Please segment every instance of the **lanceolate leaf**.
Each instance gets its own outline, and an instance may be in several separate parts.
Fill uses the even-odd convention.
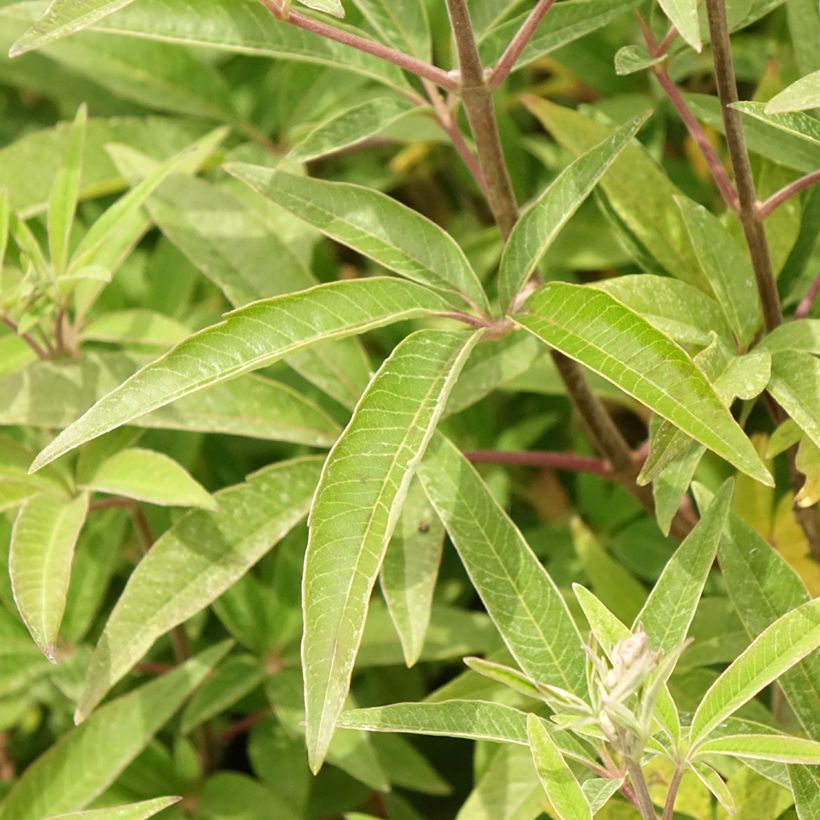
[[[31,765],[15,785],[3,804],[3,820],[27,820],[82,808],[104,791],[145,747],[154,735],[176,711],[191,692],[200,684],[229,648],[228,643],[220,643],[166,674],[108,704],[84,724],[69,732]]]
[[[731,514],[718,547],[718,557],[729,596],[750,638],[756,637],[779,617],[809,601],[809,595],[799,577],[782,556],[751,527],[736,515]],[[820,741],[820,715],[816,706],[820,698],[820,657],[815,653],[782,675],[779,682],[795,714],[810,736]],[[697,499],[702,509],[702,489],[695,485]]]
[[[820,69],[797,80],[766,103],[765,112],[768,114],[774,114],[788,112],[809,110],[820,106]]]
[[[639,143],[633,143],[625,147],[602,181],[601,188],[615,213],[657,262],[672,276],[708,290],[708,285],[697,261],[675,200],[681,194],[664,171]],[[524,101],[528,108],[560,144],[577,156],[611,135],[614,129],[575,111],[558,106],[541,98],[526,96]]]
[[[502,305],[509,305],[533,273],[547,250],[564,225],[577,210],[623,149],[646,121],[649,115],[643,115],[627,123],[598,145],[575,160],[550,184],[516,224],[504,249],[499,274],[499,295]]]
[[[406,90],[408,85],[401,71],[394,66],[368,54],[291,26],[283,25],[257,0],[197,0],[196,13],[192,14],[188,0],[140,0],[135,3],[119,2],[120,12],[104,19],[98,16],[89,24],[92,29],[241,53],[312,62],[361,74],[399,89]]]
[[[725,719],[749,700],[759,691],[820,646],[820,598],[805,604],[782,616],[757,637],[753,642],[723,673],[705,694],[695,713],[690,730],[691,742],[696,744]]]
[[[698,16],[698,5],[697,0],[659,0],[659,3],[674,27],[685,41],[697,51],[700,52],[701,48],[700,30]]]
[[[804,738],[765,734],[745,734],[724,736],[707,740],[698,747],[698,754],[727,754],[735,757],[768,760],[790,764],[796,763],[820,765],[820,742]]]
[[[82,173],[82,158],[84,150],[87,110],[83,104],[79,110],[74,121],[64,162],[54,181],[49,201],[48,220],[49,243],[52,263],[57,277],[64,272],[68,259],[70,235],[74,219]]]
[[[204,388],[265,365],[324,340],[348,336],[404,319],[449,308],[449,303],[434,293],[415,284],[388,279],[369,279],[321,285],[296,294],[264,300],[228,314],[225,321],[193,335],[153,363],[148,365],[99,401],[77,421],[65,430],[39,456],[32,468],[36,470],[60,455],[93,438],[167,404]]]
[[[719,305],[700,289],[684,282],[667,277],[649,274],[633,274],[616,277],[595,283],[594,287],[605,291],[639,314],[664,334],[681,343],[705,346],[710,344],[713,332],[731,344],[732,332]]]
[[[15,57],[92,25],[106,16],[129,4],[132,0],[53,0],[44,16],[39,20],[13,45],[9,53],[11,57]]]
[[[231,162],[224,169],[276,203],[317,228],[330,237],[349,246],[387,268],[407,278],[462,297],[471,304],[484,309],[488,308],[487,298],[476,275],[463,252],[451,237],[435,223],[387,196],[362,186],[303,177],[263,167]]]
[[[709,508],[666,565],[643,608],[635,620],[635,625],[642,624],[649,637],[651,646],[666,653],[671,651],[683,641],[687,634],[716,554],[718,543],[730,508],[733,486],[728,481],[720,490]]]
[[[638,0],[583,0],[556,4],[543,21],[518,60],[517,66],[525,65],[548,53],[606,25],[617,17],[630,11],[639,5]],[[521,16],[504,23],[490,31],[480,44],[480,53],[485,65],[495,63],[525,19]]]
[[[752,268],[747,252],[717,218],[705,208],[684,197],[678,197],[677,202],[702,269],[735,334],[745,348],[751,341],[761,324],[761,308]]]
[[[344,712],[339,719],[339,727],[379,731],[459,737],[527,745],[526,713],[514,708],[497,703],[482,701],[453,700],[434,703],[401,703],[385,706],[357,709]]]
[[[420,656],[430,618],[434,590],[442,554],[444,527],[426,497],[418,481],[414,481],[411,485],[397,526],[385,556],[380,577],[382,592],[399,636],[407,665],[412,667]]]
[[[137,803],[66,813],[52,816],[48,820],[146,820],[170,806],[179,802],[183,798],[175,796],[171,797],[162,797]]]
[[[791,351],[809,353],[820,356],[820,319],[801,319],[803,320],[789,322],[779,326],[761,340],[758,346],[773,353],[790,350]]]
[[[482,601],[519,666],[533,680],[557,686],[580,695],[584,689],[584,656],[581,646],[582,642],[560,593],[520,532],[495,500],[475,469],[446,438],[439,436],[434,439],[420,468],[420,476],[426,492],[441,518]]]
[[[128,448],[115,454],[103,462],[84,485],[89,489],[165,506],[185,506],[215,509],[215,502],[208,492],[179,464],[164,454],[141,448]]]
[[[820,447],[820,359],[807,353],[788,351],[776,352],[772,357],[771,379],[768,386],[771,394],[816,445]]]
[[[403,97],[391,96],[371,99],[332,117],[315,128],[290,151],[289,158],[298,162],[306,162],[355,144],[383,130],[413,110],[418,110],[416,105]],[[414,16],[425,6],[414,6]]]
[[[111,614],[89,664],[85,687],[77,705],[76,720],[83,720],[114,684],[126,674],[160,636],[207,606],[236,581],[305,515],[320,471],[321,458],[302,458],[274,465],[250,476],[247,482],[216,493],[219,511],[192,511],[183,517],[155,543],[131,575],[125,589]]]
[[[130,422],[138,427],[224,433],[273,440],[289,441],[315,446],[330,446],[340,431],[338,424],[310,399],[274,380],[255,375],[247,375],[235,380],[219,384],[198,394],[173,403]],[[97,400],[134,373],[147,360],[144,356],[122,353],[88,353],[79,360],[37,361],[23,369],[0,378],[0,424],[53,428],[67,426]],[[41,401],[44,395],[50,396],[52,401]]]
[[[592,813],[586,797],[574,775],[564,760],[562,755],[542,720],[530,713],[527,718],[527,730],[530,747],[537,773],[551,805],[559,817],[581,820],[592,817]]]
[[[450,389],[480,334],[432,331],[419,331],[402,342],[382,366],[362,398],[350,422],[329,455],[310,512],[310,530],[303,581],[304,628],[302,654],[305,681],[306,731],[309,759],[313,770],[320,768],[344,704],[364,626],[369,599],[414,471],[441,416]]]
[[[788,113],[766,113],[766,104],[754,102],[739,102],[731,106],[767,124],[812,143],[820,145],[820,122],[814,117],[800,112]]]
[[[748,439],[731,416],[711,385],[685,352],[638,315],[604,292],[586,287],[559,283],[549,283],[527,301],[526,312],[514,316],[516,322],[552,346],[602,375],[654,411],[752,477],[766,484],[772,484],[772,479]]]
[[[426,61],[430,61],[431,51],[431,37],[426,4],[422,3],[395,3],[390,0],[353,0],[363,15],[380,36],[381,40],[397,49]]]
[[[28,500],[20,510],[14,523],[9,554],[9,568],[15,600],[22,617],[39,648],[51,660],[55,662],[55,646],[67,596],[75,545],[86,516],[88,507],[88,495],[83,494],[70,501],[60,496],[44,493]]]

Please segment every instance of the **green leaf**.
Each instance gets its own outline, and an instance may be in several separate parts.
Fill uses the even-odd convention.
[[[814,117],[801,113],[766,113],[767,104],[754,102],[740,102],[730,106],[764,123],[812,143],[820,146],[820,122]]]
[[[757,347],[775,353],[787,350],[820,355],[820,319],[803,319],[801,320],[788,322],[777,327],[761,340]]]
[[[820,742],[803,738],[781,735],[759,734],[744,734],[742,735],[727,735],[704,741],[698,748],[698,755],[715,754],[723,754],[741,758],[768,760],[790,764],[800,763],[820,766]]]
[[[305,515],[320,471],[321,459],[301,458],[273,465],[248,477],[247,482],[221,491],[214,496],[220,507],[216,512],[194,510],[185,515],[160,537],[133,572],[110,616],[89,664],[85,686],[78,703],[75,717],[78,722],[84,719],[112,686],[126,674],[158,638],[208,605],[234,583]]]
[[[52,264],[56,275],[60,276],[65,270],[68,260],[70,236],[77,204],[82,170],[81,164],[83,155],[87,122],[87,109],[83,104],[78,111],[72,127],[68,150],[63,163],[54,181],[49,200],[48,219],[48,233]]]
[[[771,125],[755,119],[747,119],[744,123],[744,132],[749,150],[762,156],[777,164],[808,173],[815,171],[820,163],[820,148],[813,143],[809,143],[803,138],[797,137]],[[723,134],[724,126],[720,103],[717,97],[711,95],[685,93],[684,99],[696,117]]]
[[[696,51],[700,52],[702,47],[700,35],[697,0],[659,0],[659,4],[674,27],[685,41]]]
[[[377,97],[366,101],[335,115],[320,124],[309,133],[289,152],[288,156],[292,161],[304,163],[358,143],[382,131],[405,116],[411,111],[418,111],[418,107],[404,97]],[[414,11],[424,7],[419,4]]]
[[[228,314],[224,321],[191,336],[159,359],[143,368],[121,385],[101,399],[79,419],[60,434],[38,457],[31,469],[38,469],[64,453],[100,435],[185,396],[254,369],[262,367],[320,341],[347,336],[412,317],[447,309],[449,304],[431,291],[412,283],[375,278],[321,285],[300,293],[264,300]]]
[[[762,483],[771,484],[772,479],[750,442],[723,404],[712,386],[684,351],[638,315],[604,292],[586,287],[559,283],[549,283],[527,301],[527,312],[513,317],[517,323],[552,346],[610,380],[620,388],[737,467]]]
[[[407,666],[413,666],[420,657],[430,619],[434,591],[443,549],[444,528],[418,482],[414,480],[409,489],[398,524],[385,555],[380,577],[381,589],[400,640]]]
[[[177,710],[192,691],[200,684],[229,648],[229,643],[223,642],[194,657],[170,672],[104,706],[89,720],[65,734],[58,743],[52,746],[27,769],[16,783],[3,804],[3,820],[27,820],[82,808],[106,790],[145,747],[154,735]]]
[[[225,170],[274,202],[320,230],[328,236],[350,247],[381,265],[409,279],[461,297],[477,308],[488,310],[487,298],[476,275],[460,247],[442,228],[418,213],[379,192],[360,186],[299,176],[263,167],[238,163],[228,163]]]
[[[820,598],[806,603],[782,616],[762,632],[752,643],[720,676],[704,695],[693,717],[690,732],[691,744],[696,745],[724,720],[761,690],[820,646]]]
[[[561,594],[520,532],[496,501],[475,469],[457,449],[442,435],[433,440],[421,465],[419,474],[426,493],[439,514],[472,582],[505,643],[523,672],[535,681],[557,686],[578,694],[585,692],[585,663],[581,639]]]
[[[181,252],[215,284],[235,307],[261,299],[302,290],[317,284],[316,280],[263,219],[240,200],[212,183],[190,176],[175,175],[154,192],[146,204],[152,220]],[[296,371],[347,407],[352,408],[369,381],[370,367],[366,356],[356,340],[347,339],[328,343],[289,358],[288,362]],[[150,160],[133,152],[117,156],[118,166],[129,175],[140,177],[150,172]],[[275,276],[270,270],[269,259],[278,260]]]
[[[731,815],[734,815],[736,811],[735,803],[730,790],[720,775],[713,768],[702,762],[696,761],[692,763],[692,769],[696,775],[700,780],[715,797],[723,808]]]
[[[392,3],[388,0],[354,0],[356,5],[384,43],[427,62],[431,60],[431,35],[426,4],[422,2]]]
[[[434,703],[401,703],[384,706],[356,709],[343,712],[338,723],[339,728],[444,736],[527,745],[527,714],[517,709],[494,702],[462,700],[451,700]]]
[[[615,53],[614,64],[616,74],[620,76],[624,76],[640,71],[646,70],[666,60],[668,56],[664,55],[653,57],[648,54],[645,48],[634,45],[628,45],[622,47]]]
[[[88,27],[110,14],[128,5],[133,0],[52,0],[45,15],[36,22],[10,49],[9,56],[16,57]]]
[[[180,729],[183,733],[187,733],[202,723],[223,713],[259,686],[266,677],[264,668],[259,659],[249,655],[239,655],[226,659],[204,683],[189,701],[182,713]]]
[[[55,653],[58,634],[65,607],[75,546],[88,511],[88,495],[83,494],[70,501],[55,495],[44,493],[29,499],[19,511],[12,532],[9,557],[9,570],[15,600],[19,611],[36,644],[49,660],[56,663]]]
[[[649,274],[633,274],[615,277],[593,285],[597,289],[605,291],[637,313],[664,334],[681,343],[705,346],[710,344],[713,332],[731,344],[732,332],[719,305],[701,290],[684,282],[667,277]]]
[[[219,384],[128,423],[145,428],[214,432],[322,446],[331,446],[340,431],[338,424],[313,402],[292,389],[270,379],[254,375],[247,375],[230,382]],[[145,357],[128,354],[88,352],[80,359],[32,362],[28,367],[0,378],[0,424],[42,427],[63,427],[71,423],[99,398],[116,387],[146,361]]]
[[[681,194],[663,170],[640,144],[633,142],[624,148],[600,184],[612,208],[620,219],[664,269],[673,276],[708,291],[708,285],[696,259],[679,210],[675,205],[675,198]],[[530,111],[563,147],[578,156],[613,134],[614,129],[582,114],[526,94],[522,99]]]
[[[296,0],[305,7],[329,14],[338,18],[344,18],[345,12],[340,0]]]
[[[164,506],[198,507],[213,510],[217,507],[212,496],[187,471],[171,458],[159,452],[140,448],[128,448],[120,451],[104,461],[85,483],[85,488],[99,492],[123,496],[141,501]]]
[[[653,648],[668,653],[675,649],[686,637],[715,557],[719,540],[730,509],[733,491],[732,481],[727,481],[716,495],[712,504],[666,565],[641,611],[636,618],[633,629],[639,624],[643,625]]]
[[[516,62],[517,69],[606,25],[621,15],[633,10],[639,5],[639,0],[572,0],[555,5],[544,19]],[[526,15],[521,15],[494,28],[481,40],[479,52],[484,65],[490,65],[496,62],[526,18]]]
[[[170,158],[104,212],[91,227],[80,242],[70,260],[69,273],[75,272],[94,263],[96,256],[121,226],[134,216],[151,193],[175,168],[181,161],[192,162],[191,150],[187,149],[182,153]],[[204,145],[198,150],[204,153]]]
[[[108,156],[104,146],[112,143],[127,144],[153,156],[164,157],[180,151],[204,134],[207,129],[205,125],[188,123],[166,117],[119,117],[106,119],[90,118],[87,123],[82,178],[79,194],[81,200],[110,194],[126,188],[127,184]],[[54,127],[27,134],[0,151],[0,188],[7,188],[12,211],[25,218],[45,211],[53,181],[67,152],[71,137],[70,123],[61,123]],[[5,10],[0,6],[0,21]]]
[[[187,0],[142,0],[93,26],[98,30],[187,44],[226,51],[294,61],[304,61],[360,74],[403,91],[407,91],[408,85],[401,71],[391,64],[373,56],[292,26],[284,25],[256,0],[198,0],[195,14],[191,14]]]
[[[768,388],[774,398],[817,446],[820,446],[820,361],[814,356],[802,352],[783,351],[775,353],[772,357],[771,377]]]
[[[321,766],[346,697],[356,655],[362,637],[369,598],[416,466],[426,448],[444,408],[449,391],[480,334],[429,330],[416,332],[402,342],[380,368],[359,403],[346,430],[330,452],[311,507],[310,528],[303,582],[304,631],[302,645],[302,658],[305,677],[306,734],[310,766],[315,772]]]
[[[765,106],[765,114],[776,114],[788,112],[809,110],[820,106],[820,69],[796,81],[771,99]]]
[[[533,273],[560,230],[573,215],[648,118],[647,113],[630,121],[600,143],[570,164],[547,188],[517,222],[505,246],[499,273],[499,297],[502,304],[508,307]]]
[[[782,556],[750,526],[731,513],[718,547],[718,557],[729,596],[750,639],[756,637],[778,618],[809,601],[809,595],[799,577]],[[816,708],[820,697],[820,658],[812,655],[781,676],[779,682],[795,714],[810,735],[820,741],[820,714]],[[699,506],[703,509],[704,490],[698,485],[694,485]]]
[[[788,766],[788,772],[791,789],[795,802],[795,808],[800,820],[815,820],[820,814],[820,775],[817,768],[810,768],[802,766]]]
[[[51,816],[48,820],[146,820],[170,806],[180,802],[182,797],[162,797],[130,804],[60,814]]]
[[[184,339],[191,332],[185,325],[169,317],[154,311],[137,308],[128,310],[107,312],[86,324],[82,331],[82,339],[129,345],[153,345],[166,348]]]
[[[580,820],[584,818],[592,818],[592,811],[585,795],[542,720],[531,714],[527,718],[527,730],[530,748],[537,773],[551,805],[559,817],[565,817]]]
[[[701,267],[732,329],[744,348],[748,345],[756,334],[762,322],[760,303],[753,270],[747,253],[719,220],[705,208],[684,197],[675,199],[680,210]]]
[[[672,522],[680,507],[681,502],[689,487],[705,451],[705,447],[693,441],[684,452],[657,474],[652,483],[653,496],[655,503],[655,514],[658,525],[662,533],[668,537]]]

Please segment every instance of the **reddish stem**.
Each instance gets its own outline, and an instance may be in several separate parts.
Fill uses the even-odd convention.
[[[820,292],[820,275],[818,275],[813,282],[806,294],[797,307],[795,314],[795,319],[803,319],[808,315],[816,298]]]
[[[790,183],[769,197],[757,206],[757,215],[759,220],[765,220],[778,207],[791,197],[803,190],[811,186],[820,182],[820,170],[816,170]]]
[[[496,66],[491,72],[487,84],[492,89],[496,88],[504,81],[514,68],[516,63],[534,34],[538,26],[553,4],[555,0],[539,0],[510,42]]]
[[[243,734],[261,722],[273,712],[270,708],[263,708],[229,725],[222,730],[214,734],[213,739],[214,743],[220,745],[224,745],[236,736]]]
[[[652,67],[652,72],[681,118],[690,135],[700,150],[709,168],[715,183],[728,207],[737,213],[739,207],[738,195],[725,169],[710,143],[702,126],[689,109],[679,89],[669,76],[666,62]],[[649,27],[639,14],[638,19],[647,48],[651,56],[656,57],[665,54],[677,34],[672,27],[660,43],[656,44]]]
[[[577,472],[587,472],[608,478],[615,479],[616,477],[608,462],[602,459],[568,453],[540,451],[471,451],[464,454],[473,463],[491,463],[526,466]]]
[[[448,90],[455,90],[458,86],[456,80],[447,72],[430,64],[369,39],[332,26],[297,12],[283,13],[281,6],[274,0],[260,0],[261,4],[276,18],[303,30],[310,32],[382,59]]]
[[[8,317],[3,316],[2,321],[7,326],[27,344],[32,349],[39,359],[45,360],[49,358],[48,354],[44,348],[42,348],[30,334],[24,332],[20,332],[17,323]]]
[[[442,98],[435,85],[422,77],[421,82],[433,107],[437,122],[449,137],[455,149],[471,173],[482,193],[486,196],[486,181],[477,159],[468,146],[450,110]]]

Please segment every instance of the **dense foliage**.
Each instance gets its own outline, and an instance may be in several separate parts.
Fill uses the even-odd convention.
[[[820,251],[820,20],[816,0],[301,0],[0,0],[0,538],[0,816],[6,820],[82,817],[110,820],[363,818],[491,820],[617,818],[820,818],[820,385]]]

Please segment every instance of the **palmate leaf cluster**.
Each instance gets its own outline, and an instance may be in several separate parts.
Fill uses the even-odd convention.
[[[775,207],[766,200],[820,166],[820,16],[808,0],[727,0],[744,130],[783,321],[772,329],[741,220],[719,195],[720,173],[677,118],[683,104],[724,172],[729,163],[704,5],[690,0],[558,0],[537,28],[494,96],[513,193],[525,206],[506,239],[491,222],[485,175],[461,161],[478,147],[461,106],[392,63],[297,25],[330,25],[428,64],[456,65],[445,3],[317,0],[291,5],[248,0],[6,0],[0,3],[0,75],[0,544],[0,815],[4,818],[445,818],[638,817],[642,792],[664,817],[820,818],[820,611],[816,503],[820,495],[820,317],[808,293],[817,274],[820,189],[807,186]],[[533,4],[475,0],[469,5],[480,60],[496,65]],[[590,400],[634,447],[626,466],[597,458]],[[666,56],[654,51],[670,24],[678,31]],[[667,80],[683,90],[672,106],[661,90]],[[580,385],[568,379],[564,361],[578,362]]]

